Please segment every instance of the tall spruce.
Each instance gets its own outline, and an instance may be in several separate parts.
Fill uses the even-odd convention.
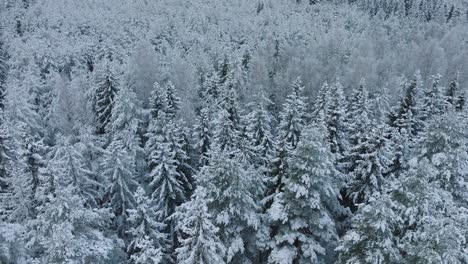
[[[302,136],[297,148],[292,152],[288,159],[288,167],[286,176],[283,181],[283,189],[274,193],[272,205],[267,211],[271,227],[271,250],[269,258],[269,263],[321,263],[332,257],[334,246],[338,240],[337,230],[333,216],[333,212],[340,206],[338,199],[339,195],[339,188],[342,183],[341,175],[335,168],[333,155],[330,151],[324,132],[324,127],[318,128],[308,127],[302,131]]]
[[[108,129],[107,127],[110,122],[113,109],[119,85],[119,81],[117,77],[116,67],[115,69],[114,61],[109,61],[108,59],[104,59],[98,66],[94,76],[95,88],[94,87],[93,97],[94,109],[96,121],[96,134],[102,134],[106,133]]]

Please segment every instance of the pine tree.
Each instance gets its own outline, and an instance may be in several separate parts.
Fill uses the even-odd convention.
[[[292,86],[293,90],[291,94],[287,96],[286,101],[280,114],[280,123],[278,131],[281,140],[285,140],[292,148],[296,147],[299,140],[303,128],[304,128],[307,116],[306,111],[306,107],[305,98],[302,96],[304,88],[299,77],[294,82]]]
[[[236,151],[239,146],[240,135],[242,127],[238,97],[237,88],[233,82],[232,72],[226,76],[221,88],[219,103],[215,118],[213,122],[214,132],[215,135],[214,140],[221,150],[231,152]]]
[[[96,130],[97,134],[104,134],[108,129],[107,127],[110,122],[113,109],[119,85],[116,70],[113,65],[111,61],[104,60],[98,68],[95,74],[95,83],[96,87],[94,91],[93,101],[94,103],[94,110],[96,117]]]
[[[137,264],[146,264],[167,263],[170,259],[164,251],[167,242],[167,235],[161,232],[165,226],[165,225],[157,221],[154,210],[152,206],[153,201],[147,197],[142,187],[138,187],[135,193],[136,206],[135,209],[126,209],[129,213],[129,223],[131,227],[127,232],[131,237],[127,252],[130,257],[130,263]]]
[[[287,176],[283,179],[284,186],[281,191],[275,193],[272,204],[267,213],[272,224],[271,236],[272,242],[272,247],[269,259],[269,263],[320,263],[333,254],[333,246],[338,240],[337,230],[331,213],[340,206],[338,201],[340,181],[340,175],[334,166],[334,157],[330,151],[323,132],[325,128],[319,129],[310,127],[303,130],[301,141],[288,159],[289,166],[287,170]]]
[[[454,109],[435,118],[433,122],[428,126],[427,131],[419,140],[418,145],[416,150],[419,155],[430,160],[432,164],[437,170],[436,176],[441,188],[451,193],[454,201],[467,208],[468,196],[465,190],[468,185],[468,172],[466,169],[468,165],[468,151],[467,133],[466,128],[468,124],[465,114],[459,112]]]
[[[447,99],[447,101],[452,107],[458,111],[462,111],[464,109],[465,103],[465,94],[461,90],[460,85],[458,81],[458,77],[451,81],[450,82],[446,91],[445,95]]]
[[[417,132],[424,132],[429,123],[436,117],[442,114],[446,111],[448,105],[447,104],[446,99],[442,93],[442,89],[440,86],[441,75],[437,75],[432,77],[432,85],[426,87],[419,101],[419,104],[417,108],[417,113],[415,117],[417,121],[418,128]]]
[[[265,174],[266,171],[273,154],[275,145],[274,138],[272,134],[272,128],[273,116],[268,112],[266,108],[269,102],[269,100],[265,95],[261,95],[259,104],[246,116],[247,126],[246,133],[249,140],[249,144],[254,148],[255,154],[258,160],[253,163],[260,168],[260,171],[264,171]]]
[[[165,102],[166,110],[165,112],[168,118],[173,119],[174,119],[176,115],[180,109],[180,103],[181,105],[180,99],[176,94],[175,88],[171,81],[170,81],[166,84],[165,93]]]
[[[328,139],[332,153],[336,154],[338,160],[344,156],[349,144],[347,141],[346,132],[346,127],[348,126],[346,118],[346,108],[347,102],[343,91],[343,87],[340,83],[336,83],[330,86],[330,92],[327,99],[329,101],[326,106],[326,118],[328,135]]]
[[[188,199],[192,189],[191,182],[191,167],[188,163],[188,158],[184,144],[185,144],[181,128],[171,120],[165,119],[159,119],[165,123],[161,128],[157,127],[157,120],[152,120],[150,124],[146,146],[146,152],[148,156],[149,184],[149,193],[154,201],[155,211],[155,215],[158,221],[166,224],[164,231],[169,235],[170,242],[165,250],[172,253],[178,242],[178,237],[175,231],[175,222],[171,217],[174,213],[176,208]],[[161,117],[165,117],[164,113]]]
[[[213,215],[209,212],[207,204],[213,202],[206,197],[207,191],[202,187],[197,187],[196,191],[189,202],[185,203],[177,209],[176,215],[177,223],[177,230],[183,234],[180,247],[176,249],[177,257],[177,263],[189,264],[196,263],[212,264],[221,263],[225,263],[224,259],[225,253],[225,247],[217,234],[220,230],[213,224]]]
[[[145,153],[142,147],[139,132],[141,121],[141,109],[135,93],[127,87],[122,87],[116,96],[108,126],[107,127],[107,132],[111,135],[112,139],[122,141],[127,152],[127,153],[133,161],[136,170],[139,175],[143,175],[146,165],[144,162]]]
[[[393,109],[389,117],[390,121],[390,125],[395,128],[399,131],[404,128],[411,137],[417,134],[417,123],[415,117],[417,113],[416,102],[416,98],[420,93],[422,89],[422,83],[420,74],[416,73],[415,78],[408,83],[403,81],[401,86],[405,90],[405,94],[402,96],[400,104],[397,109]]]
[[[3,44],[0,40],[0,109],[4,111],[5,109],[6,86],[7,77],[8,69],[6,54],[5,50],[4,49]]]
[[[346,170],[349,174],[348,185],[346,189],[347,195],[352,201],[354,205],[367,202],[370,196],[379,191],[384,181],[383,175],[386,170],[386,164],[382,162],[380,150],[386,145],[379,130],[372,123],[369,117],[370,112],[368,98],[367,89],[364,81],[361,81],[357,89],[354,90],[350,106],[348,119],[350,123],[350,147],[345,158],[347,163]]]
[[[194,127],[193,138],[195,138],[195,142],[194,147],[197,151],[198,159],[198,166],[202,166],[206,165],[209,159],[208,153],[209,154],[212,141],[212,133],[210,123],[210,119],[209,114],[207,108],[202,108],[199,115],[197,119],[198,123]]]
[[[150,112],[152,119],[158,119],[160,116],[161,111],[165,111],[165,93],[164,89],[162,89],[158,82],[155,82],[153,86],[153,90],[151,94],[150,101],[149,106],[150,104]]]
[[[151,180],[149,185],[151,194],[156,203],[156,208],[157,216],[160,221],[166,221],[169,216],[173,214],[175,207],[179,205],[187,199],[186,189],[189,182],[186,175],[182,174],[180,170],[180,160],[177,159],[177,153],[183,151],[176,137],[178,128],[172,121],[168,121],[160,133],[155,135],[148,140],[148,148],[149,160],[148,162],[150,170],[149,176]]]
[[[466,231],[467,225],[465,220],[468,216],[468,212],[466,207],[462,207],[454,202],[452,194],[441,187],[437,176],[439,171],[426,157],[418,160],[413,159],[413,164],[402,178],[402,188],[399,194],[401,203],[405,207],[402,216],[405,224],[402,230],[399,246],[406,263],[438,263],[446,261],[449,263],[465,263],[468,259],[468,254],[466,251]]]
[[[51,162],[49,169],[53,175],[55,187],[46,197],[46,202],[40,205],[38,209],[39,214],[36,218],[28,222],[28,240],[27,247],[30,253],[30,261],[38,261],[41,263],[72,263],[95,262],[99,263],[103,260],[108,259],[108,255],[114,247],[114,240],[106,236],[102,231],[108,224],[108,220],[110,216],[107,210],[103,209],[92,209],[86,205],[86,202],[74,180],[71,174],[70,160],[61,156],[61,154],[68,154],[62,151],[58,151]],[[84,172],[77,170],[75,176],[84,179],[86,175],[79,175]]]
[[[101,165],[103,170],[103,173],[110,183],[106,193],[105,201],[112,210],[115,216],[114,221],[114,225],[119,235],[124,241],[128,241],[128,237],[125,231],[128,230],[128,219],[129,215],[127,209],[133,209],[135,206],[135,199],[133,195],[138,185],[135,179],[136,171],[132,158],[128,156],[123,142],[119,140],[114,140],[107,149]]]
[[[76,193],[80,196],[87,207],[97,207],[97,203],[100,198],[99,189],[103,188],[102,183],[98,182],[94,177],[94,175],[81,153],[79,147],[80,147],[78,143],[74,144],[72,139],[62,137],[58,139],[59,144],[55,148],[52,159],[56,164],[60,164],[62,170],[60,172],[65,178],[69,179],[70,184],[75,188]]]
[[[216,144],[211,150],[210,159],[207,166],[202,167],[197,177],[197,184],[206,190],[206,199],[208,202],[208,212],[215,216],[214,223],[220,230],[219,235],[223,243],[227,248],[226,262],[231,263],[244,263],[254,261],[255,252],[251,252],[250,248],[255,244],[252,236],[260,225],[260,218],[258,214],[260,207],[258,200],[263,192],[262,183],[260,177],[251,166],[240,163],[237,158],[224,151]]]
[[[390,263],[402,263],[403,260],[398,245],[398,237],[395,235],[399,227],[403,225],[403,221],[399,214],[399,205],[391,194],[383,193],[376,193],[369,199],[369,203],[358,210],[357,214],[352,219],[352,223],[350,228],[341,240],[337,250],[339,254],[338,263],[356,264],[367,263],[375,263],[379,264]],[[389,185],[386,190],[391,192]]]
[[[13,152],[11,148],[11,142],[12,138],[9,131],[8,126],[5,121],[4,115],[4,111],[0,109],[0,203],[0,219],[5,222],[10,213],[11,207],[12,184],[11,179],[13,172],[13,160],[12,158]]]

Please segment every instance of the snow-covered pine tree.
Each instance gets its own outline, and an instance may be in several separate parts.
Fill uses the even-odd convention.
[[[398,245],[398,237],[396,234],[400,226],[404,224],[399,214],[400,212],[399,203],[395,202],[395,197],[392,197],[390,184],[385,187],[388,192],[376,193],[371,196],[368,203],[358,210],[356,214],[352,219],[350,228],[340,241],[340,245],[336,250],[339,254],[337,263],[356,264],[362,264],[366,263],[371,264],[398,263],[402,263],[403,260]]]
[[[348,148],[348,144],[346,134],[346,127],[348,126],[346,116],[346,111],[347,101],[344,95],[343,86],[338,82],[330,86],[329,90],[330,89],[326,99],[328,102],[326,105],[325,118],[327,123],[326,125],[328,133],[328,140],[330,144],[330,148],[333,154],[337,155],[336,159],[337,161],[341,160]]]
[[[12,139],[9,130],[5,120],[4,114],[4,110],[0,108],[0,220],[6,222],[11,210],[12,189],[12,185],[11,178],[13,175],[13,161],[12,157],[13,153],[11,148],[11,144]]]
[[[191,188],[190,180],[188,179],[189,175],[182,169],[187,165],[185,160],[186,154],[180,141],[180,128],[170,120],[165,120],[166,123],[157,135],[156,133],[148,137],[147,146],[149,173],[149,192],[154,202],[157,220],[166,224],[165,232],[168,233],[172,246],[177,243],[177,238],[174,229],[174,220],[169,218],[175,211],[176,207],[180,205],[188,199]],[[150,128],[150,132],[154,130]]]
[[[297,78],[293,84],[293,91],[286,99],[286,101],[283,106],[283,110],[280,113],[280,122],[274,146],[275,146],[274,152],[269,164],[269,179],[267,180],[266,189],[267,195],[263,202],[267,208],[270,206],[271,200],[271,195],[276,192],[281,191],[288,166],[288,158],[291,151],[296,147],[302,131],[306,123],[307,114],[306,113],[305,99],[302,95],[304,87],[302,86],[300,78]],[[317,114],[324,111],[318,110]]]
[[[252,163],[264,174],[267,172],[267,169],[274,152],[275,144],[274,138],[272,134],[272,125],[274,118],[268,111],[266,108],[269,103],[271,103],[267,97],[263,94],[261,94],[258,103],[254,106],[252,110],[246,117],[247,127],[246,132],[250,142],[249,143],[254,149],[255,155],[258,159]]]
[[[129,217],[127,209],[133,209],[135,206],[135,202],[134,193],[138,185],[137,181],[135,180],[136,174],[134,161],[127,153],[124,142],[115,139],[107,148],[101,165],[103,174],[107,179],[110,185],[107,190],[104,200],[114,213],[114,225],[119,235],[124,241],[128,242],[128,236],[125,232],[128,228],[128,217]]]
[[[181,103],[180,99],[176,94],[175,86],[173,85],[171,81],[168,81],[165,88],[165,103],[166,111],[165,109],[166,117],[172,119],[173,119],[177,116],[176,115],[180,109],[180,105]]]
[[[383,174],[386,170],[383,161],[380,156],[380,149],[384,147],[385,143],[378,128],[372,122],[370,118],[370,106],[368,100],[368,94],[365,82],[363,79],[358,87],[354,89],[350,104],[348,119],[350,123],[349,127],[350,139],[350,146],[345,158],[346,164],[346,171],[349,175],[346,191],[346,195],[352,200],[353,205],[367,202],[370,196],[379,191],[384,181]]]
[[[286,101],[283,106],[283,110],[280,114],[280,122],[278,130],[279,139],[285,141],[293,148],[295,148],[300,138],[301,132],[305,125],[307,117],[306,108],[306,100],[303,96],[304,87],[300,78],[298,76],[292,85],[292,92],[287,96]]]
[[[80,144],[71,138],[60,137],[57,141],[59,143],[54,147],[52,161],[53,159],[54,164],[58,164],[62,166],[60,172],[73,187],[77,195],[81,197],[86,207],[97,207],[98,201],[101,197],[99,191],[103,187],[102,183],[97,181],[94,174],[81,153]],[[53,185],[51,188],[56,189]],[[53,170],[51,173],[55,173]]]
[[[136,170],[139,175],[143,175],[146,167],[144,150],[141,145],[141,141],[139,133],[139,130],[141,122],[141,108],[135,93],[127,86],[122,86],[115,97],[115,101],[113,105],[111,116],[106,131],[109,133],[113,140],[118,140],[122,142],[127,153],[133,161]]]
[[[220,145],[214,144],[211,150],[210,159],[207,166],[202,167],[197,177],[197,184],[205,189],[207,202],[208,210],[214,217],[214,223],[220,230],[219,235],[222,242],[227,248],[226,262],[231,263],[250,263],[254,262],[256,252],[251,252],[251,246],[255,245],[254,236],[252,236],[260,225],[260,219],[259,212],[260,208],[259,199],[263,192],[263,188],[260,175],[250,166],[246,164],[242,164],[237,158],[227,151],[222,151]]]
[[[467,138],[468,136],[466,128],[468,124],[467,114],[453,109],[448,112],[435,118],[433,122],[430,123],[424,136],[420,138],[417,148],[417,155],[427,158],[437,170],[437,174],[435,175],[440,183],[440,187],[451,193],[455,202],[468,209],[468,194],[466,190],[468,186],[468,143]]]
[[[200,167],[206,165],[209,159],[208,155],[210,151],[210,148],[212,140],[212,131],[211,131],[209,111],[207,108],[202,108],[197,118],[197,123],[193,129],[193,137],[195,141],[194,147],[197,152],[198,158],[198,164]]]
[[[464,109],[465,103],[465,95],[463,91],[461,91],[461,89],[460,85],[458,81],[458,76],[451,81],[450,81],[446,91],[445,94],[447,101],[451,107],[456,109],[457,111],[461,111]]]
[[[330,150],[325,137],[325,127],[307,127],[302,132],[302,136],[297,147],[288,159],[289,166],[287,170],[287,175],[283,181],[284,185],[281,191],[274,194],[272,206],[267,211],[270,222],[274,224],[271,231],[272,249],[269,258],[269,263],[321,263],[328,259],[332,259],[334,246],[339,241],[335,223],[332,216],[334,211],[341,206],[338,201],[339,193],[339,188],[342,183],[341,175],[334,167],[334,157]]]
[[[186,264],[198,263],[211,264],[224,264],[226,249],[218,235],[219,229],[213,224],[213,215],[209,212],[207,204],[213,202],[206,197],[208,192],[201,186],[196,188],[191,200],[185,203],[178,208],[175,215],[177,222],[177,231],[183,234],[180,242],[180,246],[176,249],[177,259],[177,263]]]
[[[417,100],[417,111],[415,116],[417,124],[417,132],[425,132],[428,125],[438,116],[444,113],[447,109],[448,105],[445,97],[443,94],[443,89],[440,87],[441,75],[432,76],[432,85],[426,85],[422,95]]]
[[[138,187],[135,193],[136,206],[135,209],[126,209],[129,213],[129,222],[130,228],[127,232],[130,236],[130,242],[127,251],[130,259],[130,263],[135,264],[147,264],[170,263],[170,257],[164,251],[168,242],[167,235],[162,232],[165,226],[162,222],[158,222],[152,205],[153,201],[147,197],[142,187]]]
[[[6,90],[7,72],[8,74],[7,56],[6,52],[4,49],[4,45],[1,40],[0,43],[0,109],[4,110],[5,104]]]
[[[95,84],[95,88],[93,94],[94,110],[96,121],[96,134],[103,134],[107,131],[107,127],[110,122],[111,117],[119,85],[117,77],[117,73],[115,67],[112,62],[105,58],[99,65],[97,65],[94,77]]]
[[[234,77],[232,76],[233,72],[228,72],[224,78],[220,90],[220,97],[218,103],[218,108],[216,111],[212,126],[214,127],[214,133],[215,135],[214,140],[221,149],[223,151],[231,152],[236,151],[239,146],[240,134],[242,129],[238,93],[236,84],[234,82]]]
[[[153,119],[157,119],[160,117],[160,113],[165,110],[165,99],[166,101],[165,95],[165,91],[160,85],[157,81],[153,85],[153,89],[151,95],[149,105],[151,117]]]
[[[417,123],[415,117],[417,113],[416,102],[416,98],[421,92],[423,84],[422,83],[420,74],[416,73],[413,79],[408,82],[404,80],[402,82],[401,87],[404,93],[401,98],[398,108],[393,109],[389,116],[389,121],[391,126],[395,128],[399,131],[404,128],[408,134],[412,137],[417,133]]]
[[[439,179],[440,172],[436,166],[437,162],[434,164],[426,158],[420,159],[412,159],[410,167],[402,177],[402,184],[398,194],[400,202],[403,206],[402,217],[405,224],[401,228],[399,247],[404,257],[404,263],[465,263],[468,259],[468,253],[466,250],[467,222],[468,212],[467,208],[454,201],[451,193],[442,187],[442,183]]]
[[[28,222],[27,246],[30,256],[28,262],[36,263],[84,263],[88,262],[103,263],[109,256],[115,245],[114,239],[107,237],[102,230],[109,224],[110,215],[108,210],[92,208],[86,205],[86,201],[76,184],[73,176],[84,180],[86,175],[79,175],[84,172],[79,170],[72,172],[73,168],[68,158],[61,156],[63,154],[68,154],[63,151],[58,151],[55,156],[49,164],[49,170],[52,175],[55,188],[48,194],[44,203],[39,206],[37,217]],[[69,148],[65,146],[62,150]]]

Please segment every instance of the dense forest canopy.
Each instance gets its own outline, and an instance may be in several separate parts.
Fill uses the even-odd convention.
[[[0,0],[0,263],[189,263],[283,263],[468,263],[468,107],[465,102],[468,83],[468,2],[464,0],[235,0],[136,0]]]

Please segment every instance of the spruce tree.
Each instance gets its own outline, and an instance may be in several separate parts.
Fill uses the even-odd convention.
[[[101,182],[98,182],[82,154],[79,144],[73,142],[74,140],[70,138],[60,137],[58,140],[59,143],[53,151],[52,160],[63,167],[61,172],[65,178],[69,179],[69,183],[75,188],[76,193],[82,198],[87,207],[97,207],[98,200],[101,198],[99,191],[103,187]],[[55,190],[54,186],[51,187]]]
[[[122,142],[129,156],[134,164],[136,172],[140,175],[143,175],[146,165],[144,162],[145,153],[141,145],[141,141],[139,132],[141,121],[141,109],[135,93],[129,87],[121,87],[121,88],[116,96],[108,126],[107,127],[107,131],[113,140],[118,140]]]
[[[49,164],[49,169],[52,175],[55,188],[47,196],[44,203],[39,206],[37,217],[28,222],[27,247],[30,254],[30,261],[38,261],[42,263],[66,263],[101,262],[108,258],[115,245],[113,239],[106,236],[102,231],[109,223],[110,216],[106,209],[93,209],[86,205],[86,201],[79,186],[75,183],[76,178],[85,179],[84,171],[79,170],[73,171],[74,167],[69,158],[61,156],[69,154],[64,151],[67,147],[63,147],[56,154]]]
[[[349,129],[350,137],[350,146],[345,159],[347,163],[346,170],[349,175],[348,183],[346,194],[352,201],[353,205],[365,202],[372,196],[374,192],[378,192],[384,181],[383,175],[386,170],[386,164],[382,162],[380,149],[386,146],[379,130],[375,126],[369,118],[370,112],[367,90],[364,79],[353,92],[353,95],[351,100],[348,119],[350,123]]]
[[[12,187],[11,177],[13,176],[13,171],[14,161],[12,155],[14,154],[11,148],[12,142],[12,138],[5,120],[4,115],[4,111],[0,109],[0,203],[1,201],[0,210],[0,219],[5,222],[11,212]]]
[[[5,105],[6,89],[6,85],[8,69],[6,54],[5,50],[4,49],[3,44],[0,40],[0,109],[5,110]]]
[[[449,84],[445,93],[446,99],[450,106],[458,111],[462,111],[464,109],[465,103],[465,95],[463,91],[461,91],[461,89],[460,85],[458,81],[458,77],[453,80],[449,82]]]
[[[336,249],[339,255],[337,263],[357,264],[366,263],[377,263],[381,264],[388,263],[403,263],[402,256],[398,247],[398,237],[396,234],[400,226],[404,224],[400,215],[399,206],[392,194],[382,193],[375,193],[369,200],[368,205],[363,205],[352,219],[350,228],[340,242],[339,247]],[[390,185],[388,185],[385,190],[391,192]]]
[[[304,87],[301,82],[300,78],[297,78],[294,82],[292,86],[292,92],[287,96],[286,101],[280,114],[280,122],[278,132],[280,139],[285,141],[294,149],[297,145],[303,128],[304,128],[307,116],[306,111],[306,100],[303,96]]]
[[[162,232],[165,226],[162,222],[158,222],[152,205],[153,201],[147,197],[142,187],[138,187],[135,193],[136,206],[135,209],[126,209],[129,213],[129,222],[130,228],[127,232],[130,236],[130,242],[127,251],[130,259],[130,263],[135,264],[147,264],[170,263],[170,258],[164,250],[168,242],[167,235]]]
[[[104,134],[108,129],[107,127],[110,122],[113,109],[119,85],[116,69],[111,61],[105,59],[99,66],[95,73],[94,79],[95,83],[95,88],[93,94],[94,109],[96,121],[96,134]]]
[[[133,160],[126,151],[124,142],[114,139],[107,149],[101,165],[103,174],[108,180],[110,185],[106,191],[106,195],[104,199],[106,203],[112,210],[114,214],[114,225],[118,235],[128,243],[128,234],[124,231],[128,230],[128,222],[129,214],[127,210],[135,208],[135,202],[134,193],[138,185],[137,181],[135,179],[136,174],[135,167]]]
[[[274,138],[272,134],[272,125],[274,118],[267,110],[266,108],[270,101],[263,93],[259,99],[261,101],[254,108],[245,118],[247,122],[246,133],[249,140],[249,145],[253,147],[257,160],[253,163],[265,174],[270,161],[273,155],[275,145]]]
[[[197,118],[197,123],[194,127],[193,132],[193,137],[195,140],[194,148],[196,149],[198,157],[198,166],[202,166],[206,165],[209,159],[209,154],[212,141],[212,133],[210,123],[210,118],[209,113],[207,108],[202,108]]]
[[[211,150],[210,159],[207,166],[202,167],[197,177],[197,184],[206,190],[206,197],[208,210],[214,217],[214,223],[220,230],[219,235],[221,240],[226,247],[226,262],[231,263],[240,263],[253,262],[255,257],[256,252],[251,252],[251,246],[255,245],[253,236],[260,225],[260,217],[258,213],[260,209],[259,199],[263,191],[262,183],[259,175],[252,167],[242,163],[234,156],[215,145]]]
[[[178,208],[175,216],[177,220],[177,230],[182,233],[182,238],[180,242],[180,247],[176,249],[177,259],[177,263],[189,264],[194,263],[201,263],[210,264],[225,263],[224,257],[226,249],[218,235],[219,230],[213,222],[213,215],[209,212],[207,204],[213,202],[206,197],[207,191],[202,187],[197,187],[191,200],[185,203]]]
[[[439,171],[433,163],[426,158],[418,159],[414,159],[410,168],[402,177],[402,187],[399,194],[401,203],[403,206],[402,217],[405,224],[402,228],[402,232],[399,244],[399,246],[406,263],[436,263],[445,261],[449,263],[464,263],[468,258],[468,254],[466,251],[466,235],[467,225],[465,220],[468,216],[468,212],[466,208],[455,202],[451,193],[443,188],[441,188],[441,182],[438,178]]]
[[[338,200],[341,174],[334,168],[334,158],[324,136],[324,128],[320,129],[309,127],[302,131],[302,136],[297,147],[288,159],[288,165],[287,174],[283,181],[284,185],[281,191],[276,192],[273,196],[273,202],[267,213],[272,226],[271,234],[272,246],[269,258],[269,263],[322,263],[333,254],[333,246],[339,241],[335,223],[333,219],[333,211],[340,207]]]

